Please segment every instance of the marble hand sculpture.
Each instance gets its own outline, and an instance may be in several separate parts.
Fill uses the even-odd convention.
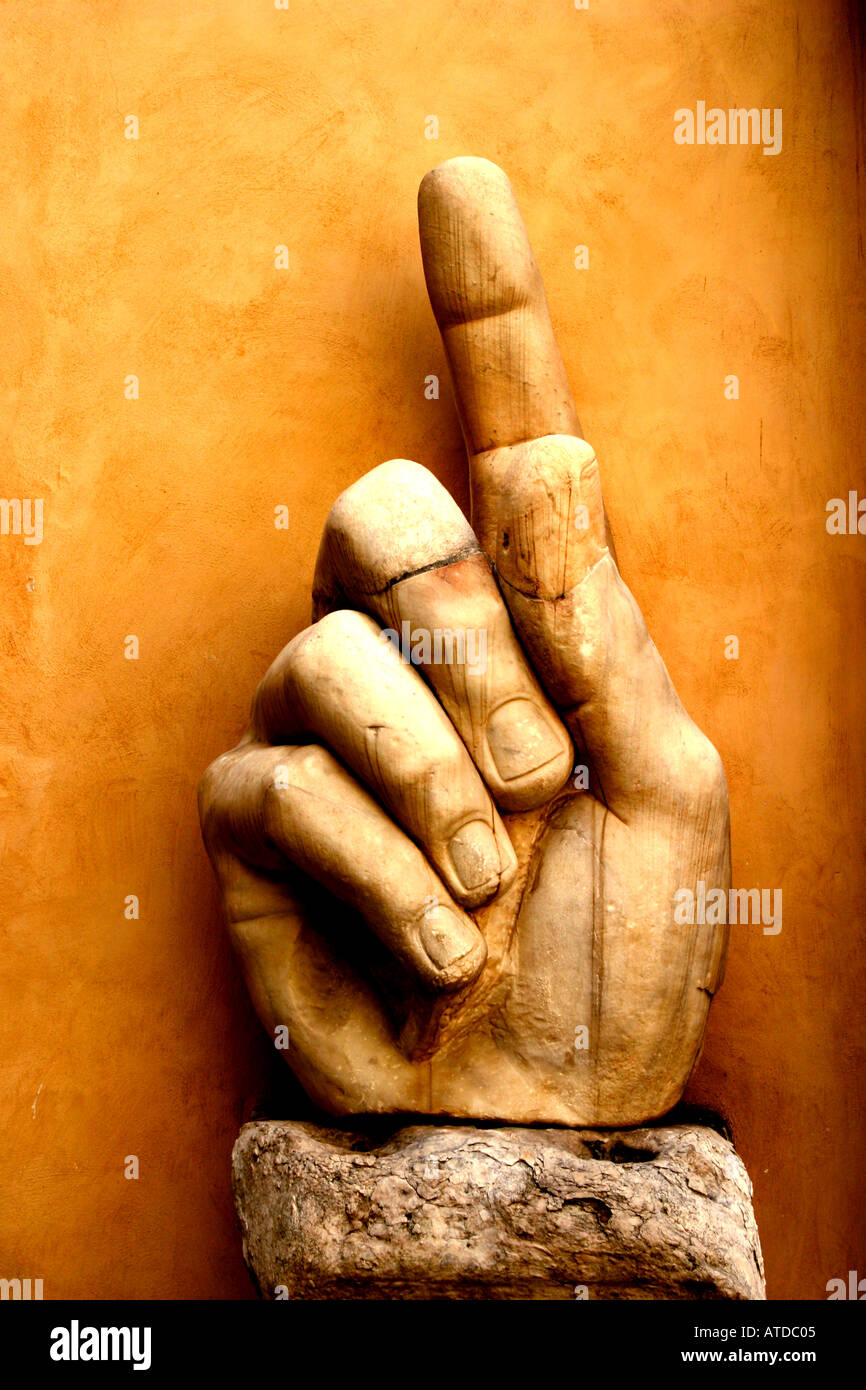
[[[315,577],[313,623],[285,646],[255,692],[249,725],[238,746],[212,763],[199,789],[203,836],[219,882],[232,939],[256,1009],[313,1101],[333,1115],[392,1112],[578,1126],[635,1126],[668,1111],[680,1098],[700,1050],[711,999],[722,979],[728,928],[674,921],[675,893],[698,884],[728,890],[730,879],[728,798],[721,758],[686,713],[615,561],[594,450],[584,441],[550,323],[544,290],[510,184],[500,169],[483,159],[458,157],[428,172],[419,193],[421,247],[428,290],[450,365],[471,471],[472,526],[433,474],[410,460],[391,460],[365,474],[336,500],[326,520]]]

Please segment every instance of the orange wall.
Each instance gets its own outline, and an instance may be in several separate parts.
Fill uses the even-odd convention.
[[[856,362],[864,347],[862,246],[858,244],[855,109],[862,96],[856,22],[833,0],[622,0],[577,11],[570,0],[293,0],[287,13],[262,0],[7,3],[1,4],[4,150],[0,493],[46,499],[43,544],[0,536],[5,582],[0,746],[3,888],[0,1276],[43,1277],[46,1297],[250,1297],[227,1187],[229,1153],[245,1099],[260,1086],[271,1057],[233,968],[197,826],[194,793],[199,771],[238,736],[255,683],[281,645],[306,622],[317,535],[332,498],[363,471],[395,454],[417,458],[467,499],[452,403],[423,399],[424,375],[446,371],[423,287],[413,201],[423,171],[455,153],[486,154],[509,171],[529,226],[587,435],[599,451],[621,563],[689,710],[721,748],[731,785],[736,883],[784,889],[782,934],[734,927],[729,969],[690,1096],[727,1114],[752,1175],[772,1297],[824,1298],[826,1280],[866,1266],[862,1226],[864,903],[862,838],[864,537],[826,534],[825,501],[863,487],[864,410]],[[675,145],[673,111],[696,103],[783,108],[783,152]],[[590,269],[573,268],[575,244],[590,246]],[[140,920],[124,919],[126,895],[140,895]],[[290,269],[274,270],[276,244],[289,246]],[[739,375],[740,400],[724,399],[726,375]],[[274,529],[276,505],[289,505],[290,530]],[[127,375],[140,377],[140,400],[123,398]],[[139,1181],[122,1176],[128,1154],[140,1158]],[[123,138],[128,114],[139,116],[139,140]],[[728,634],[739,636],[739,660],[723,658]],[[140,638],[140,659],[123,659],[129,634]],[[427,115],[439,116],[439,140],[424,138]]]

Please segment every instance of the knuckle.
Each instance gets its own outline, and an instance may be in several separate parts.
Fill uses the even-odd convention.
[[[372,619],[356,610],[348,608],[339,608],[323,617],[303,634],[307,639],[298,649],[298,657],[302,656],[304,652],[317,649],[322,645],[342,647],[346,642],[355,641],[363,637],[369,637],[375,625]]]
[[[391,459],[366,473],[337,498],[326,518],[322,543],[322,572],[331,573],[350,596],[376,594],[398,577],[418,570],[461,548],[477,544],[471,528],[453,498],[430,470],[408,459]]]
[[[719,808],[727,805],[728,799],[727,781],[721,756],[709,738],[696,728],[695,733],[688,741],[683,766],[682,782],[697,806]]]
[[[294,787],[303,787],[318,781],[335,766],[335,759],[323,746],[316,744],[309,744],[289,749],[272,749],[276,756],[270,769],[266,789],[269,793],[290,791]]]
[[[211,762],[200,777],[198,785],[198,802],[201,815],[221,802],[223,789],[226,781],[231,758],[231,753],[223,753]]]
[[[232,788],[237,764],[237,750],[231,750],[215,758],[201,776],[198,786],[198,809],[203,838],[206,846],[210,849],[229,825],[233,806]]]
[[[235,848],[255,837],[270,796],[287,792],[299,779],[298,767],[316,770],[318,757],[325,759],[329,756],[325,750],[312,745],[307,747],[265,746],[253,744],[234,749],[214,760],[202,776],[199,786],[199,807],[203,838],[208,849]]]

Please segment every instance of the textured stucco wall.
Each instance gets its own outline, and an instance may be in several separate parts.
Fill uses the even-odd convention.
[[[233,968],[197,826],[193,790],[202,767],[237,738],[254,684],[280,646],[304,624],[318,531],[333,496],[370,466],[399,454],[431,466],[466,504],[465,472],[449,392],[425,401],[424,376],[446,370],[424,291],[415,223],[416,186],[427,167],[459,152],[487,155],[509,171],[530,230],[586,433],[598,450],[621,563],[687,707],[722,750],[731,785],[735,883],[784,890],[782,933],[734,927],[729,969],[689,1098],[723,1110],[752,1175],[772,1297],[824,1298],[826,1281],[863,1265],[863,983],[863,537],[826,534],[825,502],[866,485],[862,467],[864,308],[856,162],[862,147],[862,55],[853,6],[826,0],[622,0],[577,10],[570,0],[292,0],[286,13],[264,0],[35,3],[0,5],[4,62],[0,494],[45,500],[43,544],[4,535],[0,768],[3,906],[0,1123],[0,1276],[43,1277],[46,1297],[249,1297],[229,1200],[229,1150],[243,1108],[271,1060]],[[698,103],[783,108],[783,150],[676,145],[673,112]],[[589,269],[573,268],[575,245],[589,246]],[[727,375],[739,376],[740,400],[724,398]],[[275,270],[274,246],[286,244],[290,268]],[[140,896],[140,919],[123,916],[129,894]],[[277,505],[289,506],[289,530],[274,528]],[[128,1154],[140,1161],[138,1181],[123,1178]],[[141,643],[137,662],[123,657],[128,635]],[[126,116],[139,118],[139,139],[124,138]],[[739,659],[725,660],[727,636],[739,637]],[[439,117],[439,139],[424,138],[428,115]]]

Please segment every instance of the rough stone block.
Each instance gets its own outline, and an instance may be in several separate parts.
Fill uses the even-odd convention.
[[[747,1173],[732,1144],[711,1127],[684,1124],[615,1131],[416,1125],[390,1131],[324,1129],[312,1123],[270,1120],[245,1124],[233,1149],[233,1187],[244,1239],[244,1255],[263,1298],[305,1299],[765,1299],[763,1265]]]

